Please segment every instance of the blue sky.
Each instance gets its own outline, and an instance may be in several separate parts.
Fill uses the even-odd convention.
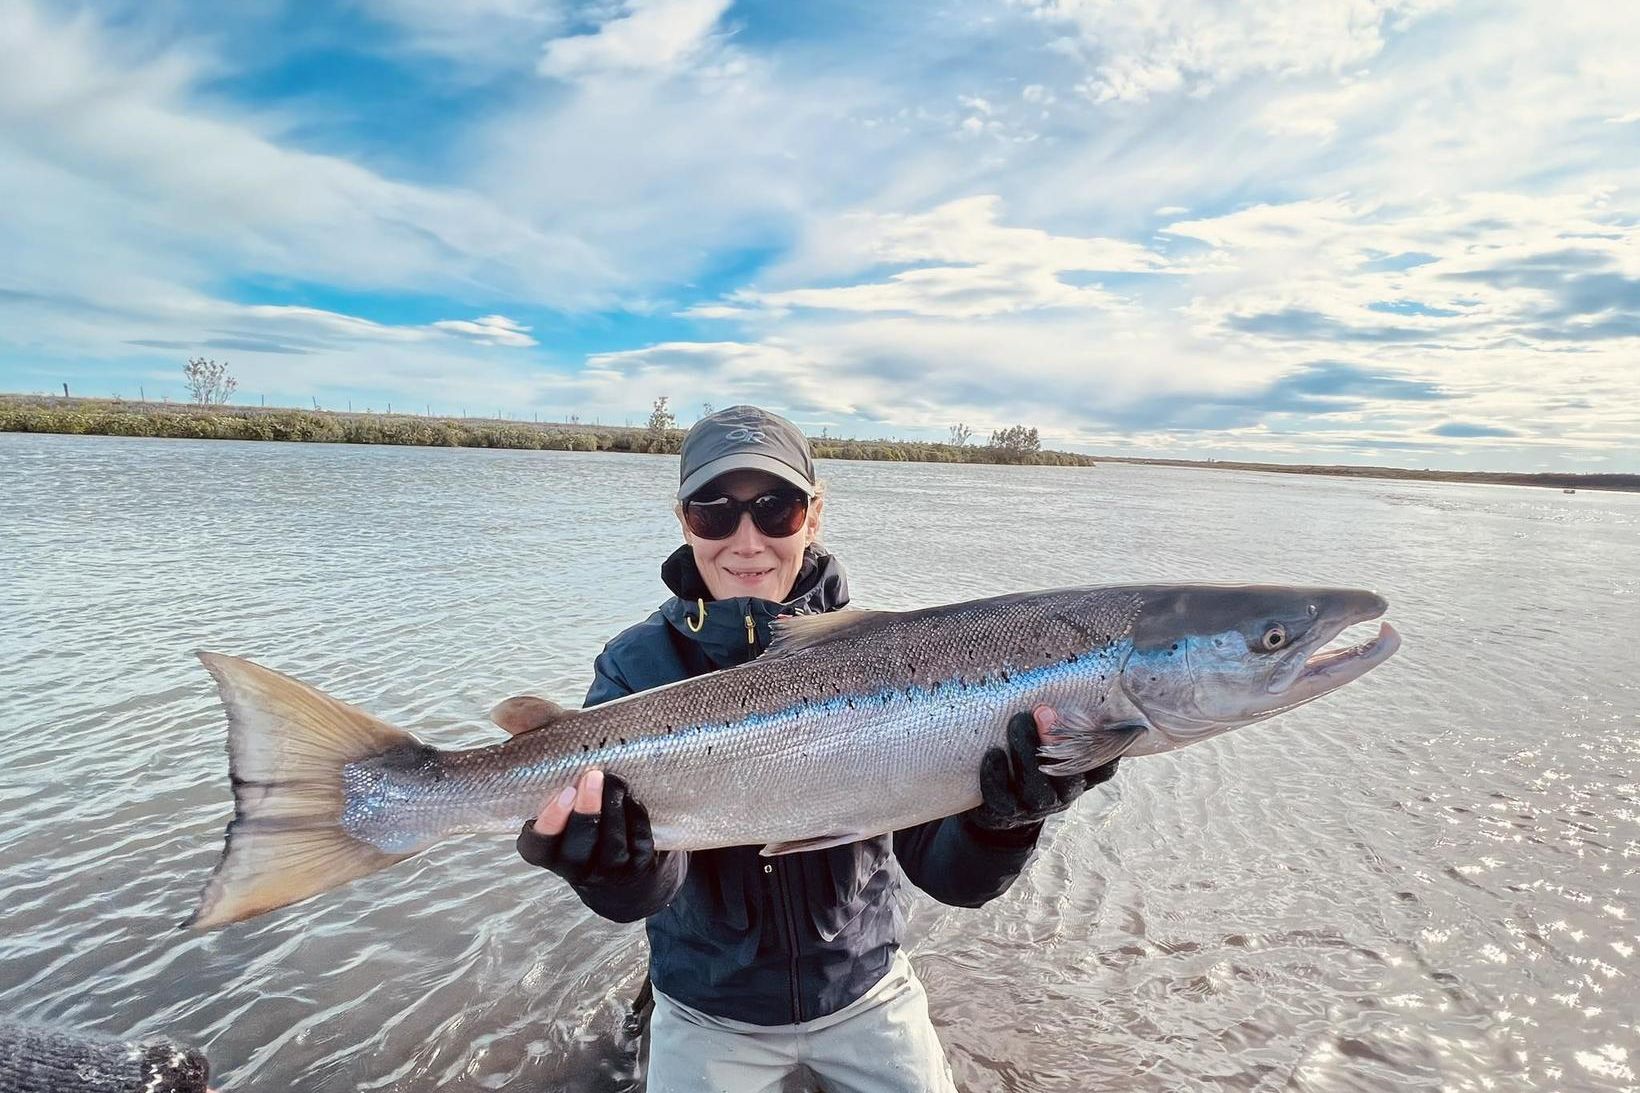
[[[691,421],[703,403],[758,402],[833,435],[945,437],[949,426],[1037,425],[1048,444],[1097,453],[1500,469],[1640,471],[1640,12],[1632,5],[1360,0],[1131,0],[946,0],[940,4],[695,0],[409,0],[0,3],[0,390],[180,398],[186,357],[229,359],[247,401],[640,421],[663,394]]]

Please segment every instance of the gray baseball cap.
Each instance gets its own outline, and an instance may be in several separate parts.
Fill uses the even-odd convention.
[[[773,474],[812,496],[815,491],[815,475],[810,447],[804,434],[787,419],[756,407],[739,405],[714,412],[696,422],[688,432],[681,447],[679,500],[683,500],[720,475],[734,470],[753,469]]]

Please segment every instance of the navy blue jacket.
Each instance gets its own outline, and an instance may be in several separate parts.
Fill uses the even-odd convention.
[[[905,924],[897,893],[902,876],[946,904],[976,907],[1005,892],[1023,868],[1040,834],[1040,824],[1008,832],[991,832],[956,816],[848,845],[763,859],[756,845],[664,854],[656,876],[637,886],[577,885],[576,891],[591,910],[614,921],[647,920],[651,977],[657,991],[712,1015],[762,1025],[793,1024],[830,1014],[862,996],[886,971]],[[710,601],[687,545],[666,559],[661,574],[675,595],[650,617],[613,638],[595,660],[595,678],[585,701],[590,705],[751,660],[768,646],[770,622],[779,615],[816,613],[842,608],[849,598],[842,566],[833,556],[810,548],[790,599],[782,603],[753,598]]]

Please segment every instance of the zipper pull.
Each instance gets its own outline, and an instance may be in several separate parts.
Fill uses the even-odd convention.
[[[756,632],[754,618],[749,611],[745,616],[748,646],[755,647],[756,643]]]

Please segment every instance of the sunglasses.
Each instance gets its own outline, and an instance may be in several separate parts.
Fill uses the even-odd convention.
[[[738,530],[742,513],[749,513],[756,529],[768,538],[786,538],[796,533],[805,525],[810,499],[801,491],[794,489],[778,489],[744,501],[725,496],[699,499],[691,498],[683,504],[684,521],[691,533],[703,539],[718,540],[728,538]]]

